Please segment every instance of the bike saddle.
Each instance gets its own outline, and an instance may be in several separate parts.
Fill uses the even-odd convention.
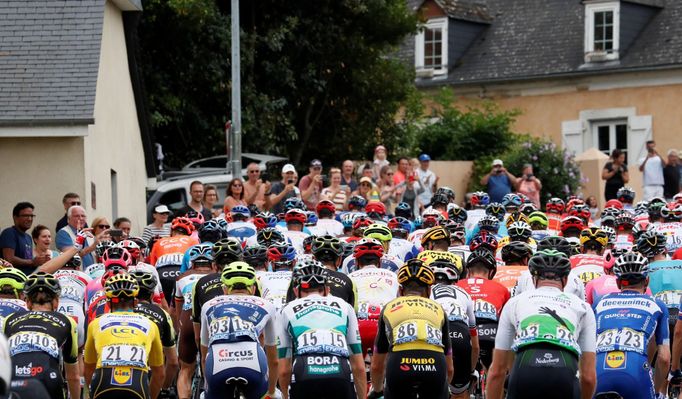
[[[246,378],[240,377],[230,377],[224,382],[228,385],[233,385],[244,386],[248,385],[248,381]]]
[[[622,397],[618,392],[610,391],[608,392],[601,392],[596,394],[594,398],[595,399],[622,399]]]

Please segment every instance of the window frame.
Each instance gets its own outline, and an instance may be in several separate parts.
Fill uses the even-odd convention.
[[[428,70],[432,71],[434,76],[439,76],[446,75],[448,71],[448,17],[440,17],[428,20],[428,21],[420,26],[415,38],[415,70],[419,72]],[[424,55],[425,46],[424,42],[425,38],[425,29],[429,29],[440,28],[442,31],[442,54],[441,52],[442,63],[441,67],[437,68],[433,67],[426,67],[424,61]]]
[[[620,1],[612,1],[585,5],[585,37],[584,48],[587,61],[616,60],[619,58],[620,32]],[[604,51],[595,51],[594,45],[595,43],[594,31],[595,27],[595,14],[601,12],[613,12],[613,47],[610,52]]]
[[[617,138],[616,126],[621,125],[625,125],[626,143],[625,148],[618,148],[626,154],[626,160],[632,161],[628,150],[630,143],[630,130],[627,118],[617,118],[619,119],[599,120],[591,121],[592,137],[592,142],[593,146],[606,155],[610,157],[612,151],[616,148]],[[609,127],[609,147],[608,152],[605,152],[599,148],[599,138],[598,131],[599,127]]]

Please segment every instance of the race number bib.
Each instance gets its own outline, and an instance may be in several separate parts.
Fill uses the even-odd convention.
[[[468,318],[466,312],[458,302],[452,301],[448,301],[441,304],[445,313],[448,318],[448,321],[464,321],[468,324]]]
[[[321,330],[313,329],[305,332],[297,337],[297,354],[314,353],[328,353],[332,354],[343,353],[348,353],[347,344],[345,335],[335,330]]]
[[[233,317],[225,317],[211,320],[209,327],[209,337],[211,342],[221,339],[227,339],[235,337],[246,336],[251,337],[255,342],[258,338],[257,334],[254,331],[254,325],[250,321],[246,321],[237,315]]]
[[[682,291],[672,290],[665,291],[661,291],[654,295],[654,298],[660,300],[665,304],[668,309],[673,308],[678,309],[680,305],[680,301],[682,296]]]
[[[19,332],[13,335],[9,338],[10,354],[12,356],[20,353],[41,351],[46,353],[55,358],[59,358],[59,348],[57,340],[53,337],[43,333],[25,331],[27,332]]]
[[[479,318],[491,320],[497,320],[497,311],[496,307],[492,304],[486,301],[478,298],[475,302],[474,307],[475,315],[477,319]]]
[[[629,328],[624,328],[622,329],[612,329],[606,330],[598,334],[597,339],[597,350],[601,352],[614,350],[617,344],[619,349],[625,351],[630,351],[640,353],[645,353],[645,347],[646,341],[643,333]]]
[[[147,353],[145,347],[141,345],[132,345],[118,344],[116,345],[108,345],[103,347],[101,358],[101,363],[103,367],[129,366],[129,367],[146,368]]]
[[[666,248],[669,253],[673,253],[682,246],[682,223],[678,222],[669,222],[667,223],[661,223],[655,225],[655,230],[660,233],[664,234],[666,237]]]
[[[440,329],[422,320],[417,320],[413,321],[406,321],[401,323],[396,327],[393,330],[394,345],[403,344],[418,341],[422,341],[434,346],[442,346],[442,333]]]
[[[382,306],[369,302],[358,302],[358,310],[357,315],[359,320],[365,320],[369,319],[376,320],[379,318],[382,308]]]
[[[77,286],[73,285],[61,284],[60,299],[68,299],[72,300],[76,302],[83,302],[84,298],[84,290]]]

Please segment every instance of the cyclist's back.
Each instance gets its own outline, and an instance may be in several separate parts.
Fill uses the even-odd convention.
[[[149,262],[153,265],[156,265],[157,260],[162,256],[172,254],[178,254],[176,253],[184,254],[191,246],[199,244],[198,239],[190,236],[182,235],[176,235],[174,236],[162,238],[155,243],[150,254]]]

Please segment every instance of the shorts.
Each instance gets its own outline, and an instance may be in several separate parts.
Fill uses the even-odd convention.
[[[495,339],[497,332],[498,323],[495,321],[485,321],[477,324],[477,326],[480,349],[479,356],[480,363],[487,369],[489,369],[492,362],[493,353],[494,351]],[[479,371],[482,369],[476,367]]]
[[[550,344],[538,344],[523,348],[517,354],[509,378],[507,399],[545,399],[549,397],[553,399],[580,399],[580,388],[578,379],[576,375],[578,368],[578,357],[573,353]]]
[[[174,297],[174,294],[176,286],[176,279],[180,274],[180,265],[166,265],[157,268],[157,271],[164,296],[170,300]]]
[[[424,350],[406,350],[388,353],[386,367],[386,381],[384,391],[384,399],[407,398],[416,398],[418,393],[420,398],[437,399],[444,399],[449,398],[449,392],[447,378],[447,369],[445,355],[439,352]]]
[[[231,398],[235,397],[234,390],[237,385],[241,386],[241,390],[246,399],[261,399],[267,392],[268,384],[267,380],[268,376],[267,358],[263,349],[257,342],[235,342],[233,343],[214,343],[209,347],[206,360],[205,381],[205,399]],[[228,381],[235,381],[229,384]]]
[[[191,320],[191,311],[182,310],[180,314],[179,323],[180,324],[178,338],[178,356],[180,361],[189,364],[195,363],[197,359],[198,349],[195,341],[193,324]]]
[[[378,329],[378,319],[363,319],[358,321],[358,325],[361,338],[361,342],[363,353],[363,357],[367,355],[368,351],[369,350],[373,349],[374,344]]]
[[[149,387],[149,376],[147,372],[140,369],[129,367],[106,367],[96,369],[90,388],[90,399],[151,399]]]
[[[28,352],[18,354],[12,357],[12,381],[16,381],[24,379],[33,379],[41,382],[51,399],[64,399],[66,396],[66,385],[61,372],[60,366],[58,361],[47,354],[42,352]]]
[[[329,399],[356,399],[355,389],[350,364],[347,358],[330,355],[320,355],[314,354],[310,355],[295,356],[293,364],[293,371],[289,393],[291,399],[306,399],[310,398]]]
[[[617,392],[625,399],[638,398],[636,399],[655,398],[655,392],[653,384],[651,368],[647,360],[647,356],[632,352],[614,351],[597,354],[596,366],[597,376],[597,384],[596,393],[602,392],[613,391]]]
[[[39,380],[33,379],[21,379],[11,381],[10,386],[10,391],[13,394],[8,397],[11,398],[30,398],[34,399],[41,398],[48,398],[49,394],[43,384]]]
[[[452,348],[452,353],[454,368],[454,374],[450,383],[452,393],[457,394],[461,393],[468,389],[471,379],[471,373],[472,369],[471,360],[471,354],[472,350],[471,339],[469,328],[465,323],[459,322],[449,322],[449,329],[450,337]]]

